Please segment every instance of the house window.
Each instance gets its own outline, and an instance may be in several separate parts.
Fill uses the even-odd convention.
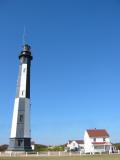
[[[23,122],[23,115],[20,115],[20,120],[19,118],[20,122]]]
[[[103,138],[103,142],[107,141],[105,140],[107,139]]]
[[[93,141],[96,142],[96,138],[93,138]]]

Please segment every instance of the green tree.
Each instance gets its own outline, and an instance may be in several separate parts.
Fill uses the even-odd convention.
[[[36,152],[43,151],[48,151],[48,146],[39,144],[35,144],[35,150]]]
[[[4,151],[7,150],[8,146],[8,145],[5,144],[0,146],[0,151]]]
[[[120,150],[120,143],[117,143],[113,145],[115,146],[115,147]]]

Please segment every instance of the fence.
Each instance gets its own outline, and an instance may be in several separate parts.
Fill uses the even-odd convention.
[[[35,152],[37,153],[29,152],[16,152],[8,151],[10,152],[6,151],[8,152],[0,152],[0,157],[44,157],[55,156],[59,157],[57,156],[83,156],[90,155],[101,154],[99,155],[106,154],[101,152],[99,153],[92,153],[86,154],[82,152],[65,152],[61,151],[57,152],[58,151],[52,152],[54,151],[42,152]],[[111,153],[111,152],[109,153],[105,153],[108,154],[120,154],[120,152],[118,149],[115,153]]]

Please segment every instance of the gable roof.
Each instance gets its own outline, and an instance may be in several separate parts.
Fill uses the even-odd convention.
[[[104,129],[88,129],[87,132],[90,138],[91,137],[109,137],[109,136],[108,132]]]
[[[69,144],[70,143],[74,141],[79,144],[84,144],[84,140],[69,140]]]

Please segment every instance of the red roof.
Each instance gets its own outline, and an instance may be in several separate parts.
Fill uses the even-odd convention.
[[[87,132],[90,138],[91,137],[109,137],[109,135],[105,129],[88,129]]]
[[[74,141],[78,143],[79,144],[84,144],[84,141],[82,140],[69,140],[69,144],[70,143]]]

